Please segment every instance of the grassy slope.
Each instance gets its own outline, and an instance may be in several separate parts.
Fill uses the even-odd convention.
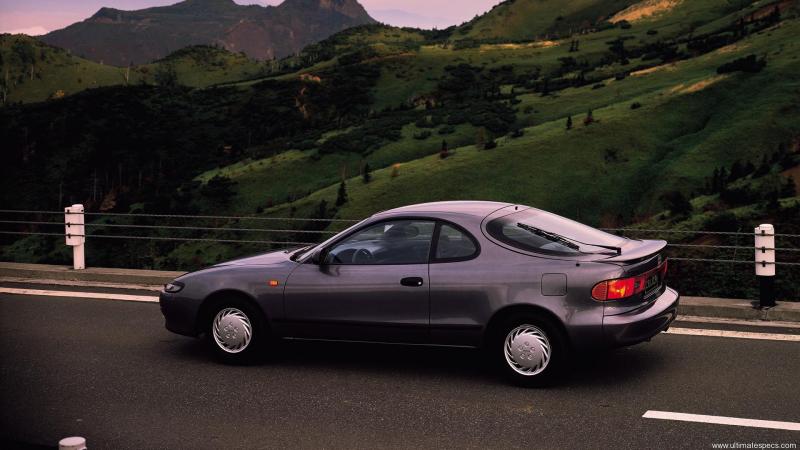
[[[2,76],[4,80],[8,73],[8,102],[30,102],[47,100],[59,90],[68,95],[88,88],[125,83],[123,69],[104,65],[73,56],[65,50],[50,46],[24,35],[1,35],[0,40],[0,51]],[[33,79],[29,76],[33,65]],[[22,58],[20,54],[27,55]]]
[[[90,88],[126,84],[127,69],[98,63],[75,56],[65,50],[45,44],[33,38],[23,35],[6,35],[0,36],[0,80],[4,80],[8,71],[8,101],[28,103],[50,99],[60,90],[65,96]],[[174,68],[178,83],[192,87],[202,87],[259,76],[266,68],[265,64],[248,58],[244,55],[210,47],[191,47],[179,51],[156,63],[130,67],[127,84],[155,84],[155,73],[167,65]],[[33,79],[31,79],[31,66],[33,66]]]
[[[340,212],[341,217],[356,218],[400,204],[437,199],[483,198],[532,204],[595,223],[601,219],[601,210],[646,214],[659,210],[659,194],[670,189],[690,189],[700,185],[716,166],[728,164],[737,159],[756,159],[763,153],[773,151],[779,142],[800,132],[794,98],[800,83],[799,44],[790,38],[800,32],[800,24],[793,20],[778,28],[750,37],[737,49],[726,49],[649,74],[613,82],[599,91],[584,87],[565,91],[557,98],[529,96],[524,100],[535,106],[541,119],[519,139],[502,138],[498,149],[478,152],[472,145],[457,149],[454,157],[444,160],[431,156],[404,163],[397,178],[391,178],[389,168],[375,172],[375,181],[366,185],[352,179],[348,187],[351,201]],[[750,52],[767,53],[770,63],[760,74],[734,74],[729,77],[717,77],[714,70],[720,63]],[[594,116],[601,121],[584,128],[580,123],[582,115],[575,117],[575,130],[564,131],[563,111],[582,111],[588,107],[595,107]],[[331,202],[335,197],[336,185],[331,185],[300,201],[311,205],[324,198]],[[620,162],[605,162],[604,155],[607,148],[618,149]],[[638,101],[644,105],[641,109],[630,110],[631,101]],[[707,80],[719,80],[705,86]]]
[[[452,146],[464,145],[474,139],[475,129],[469,125],[459,125],[453,134],[442,136],[435,133],[423,140],[414,139],[413,135],[420,130],[412,124],[407,124],[402,130],[402,137],[399,141],[388,144],[365,158],[354,153],[324,155],[318,160],[312,158],[313,151],[303,152],[296,150],[281,153],[269,158],[254,161],[248,160],[221,169],[205,172],[196,178],[201,181],[206,181],[217,175],[227,176],[237,182],[237,195],[231,203],[230,212],[246,214],[253,214],[259,206],[266,207],[271,201],[275,204],[283,203],[290,195],[294,198],[301,198],[317,190],[340,181],[343,172],[351,176],[359,176],[363,160],[368,162],[374,170],[397,163],[414,160],[438,152],[443,138]]]
[[[576,30],[583,22],[592,22],[600,18],[608,16],[636,2],[632,0],[572,0],[568,1],[556,0],[512,0],[501,3],[488,13],[480,16],[467,23],[454,35],[454,39],[500,39],[512,41],[533,39],[547,33],[561,22],[566,21],[571,23],[565,27],[574,26]]]
[[[218,84],[256,77],[269,69],[269,63],[261,62],[249,58],[242,53],[233,53],[223,49],[205,46],[194,46],[177,51],[165,58],[154,63],[141,66],[135,68],[136,72],[142,74],[146,81],[150,83],[154,82],[153,74],[158,71],[160,65],[169,64],[174,67],[179,83],[186,86],[200,88]]]

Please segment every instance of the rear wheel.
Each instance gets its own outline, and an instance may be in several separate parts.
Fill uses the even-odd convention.
[[[218,302],[212,310],[207,324],[206,337],[216,357],[225,363],[234,364],[246,364],[256,362],[262,355],[263,348],[268,338],[265,324],[261,313],[249,303],[241,299],[234,298]]]
[[[515,316],[505,321],[503,325],[495,333],[489,350],[497,365],[506,377],[515,384],[527,387],[535,387],[548,385],[553,383],[562,369],[567,357],[568,346],[561,330],[549,320],[534,316]]]

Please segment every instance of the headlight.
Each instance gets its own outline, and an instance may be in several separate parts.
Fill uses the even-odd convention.
[[[171,282],[173,283],[168,283],[164,285],[164,292],[169,293],[176,293],[182,290],[184,286],[184,284],[179,282]]]

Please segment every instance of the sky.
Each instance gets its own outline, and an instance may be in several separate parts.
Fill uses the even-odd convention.
[[[180,0],[0,0],[0,33],[21,33],[36,35],[59,29],[88,17],[104,6],[125,10],[133,10],[176,3]],[[464,22],[479,14],[488,10],[501,0],[360,0],[372,17],[382,22],[398,26],[411,26],[425,28],[442,28]],[[240,4],[277,5],[282,0],[234,0]]]

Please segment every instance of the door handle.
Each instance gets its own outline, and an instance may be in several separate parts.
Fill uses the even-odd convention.
[[[402,278],[400,282],[402,286],[415,287],[419,287],[423,285],[423,278],[419,277],[405,277],[407,278]]]

